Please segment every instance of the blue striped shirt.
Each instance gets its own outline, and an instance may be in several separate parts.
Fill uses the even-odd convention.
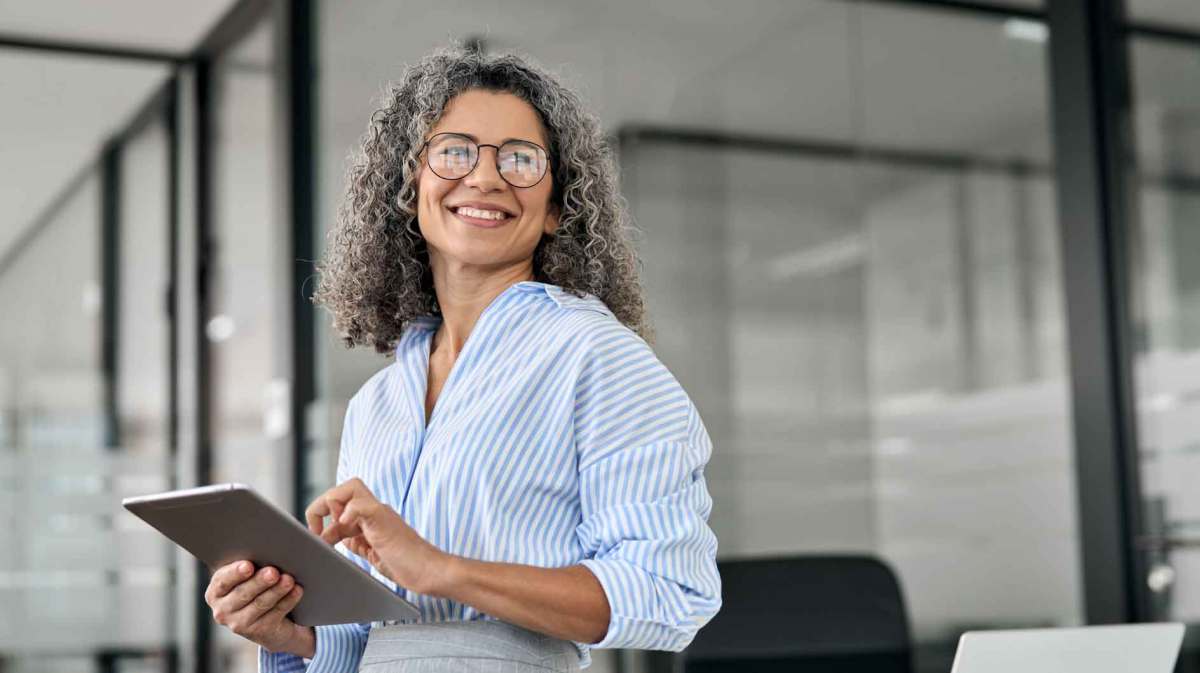
[[[702,473],[711,453],[711,441],[692,401],[649,346],[592,294],[577,297],[554,285],[525,280],[508,287],[483,310],[444,384],[428,426],[425,421],[425,397],[432,337],[442,319],[430,315],[412,321],[401,336],[394,361],[367,381],[347,406],[336,480],[360,477],[380,501],[392,506],[417,533],[446,552],[474,559],[549,567],[583,565],[596,575],[607,597],[612,615],[605,638],[594,646],[577,642],[583,667],[589,664],[588,647],[607,647],[681,650],[720,607],[720,581],[715,562],[717,540],[707,524],[712,502]],[[316,653],[310,663],[294,655],[260,650],[260,671],[355,672],[373,623],[316,627]],[[387,579],[339,544],[340,551],[420,608],[422,621],[490,619],[468,605],[412,593]]]

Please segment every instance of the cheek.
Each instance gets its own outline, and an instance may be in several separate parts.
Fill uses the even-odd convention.
[[[551,192],[547,189],[545,195],[539,200],[537,205],[539,216],[536,221],[537,226],[537,230],[536,234],[539,239],[543,236],[548,234],[558,227],[558,222],[554,215],[558,213],[559,209],[554,206],[550,200]],[[546,231],[548,226],[551,231]]]
[[[445,227],[441,211],[441,201],[446,191],[440,183],[444,182],[435,178],[431,180],[426,176],[421,176],[417,182],[417,196],[416,200],[417,212],[417,229],[426,240],[440,240],[441,236],[440,231]]]
[[[551,189],[543,189],[540,184],[535,190],[521,193],[519,199],[523,212],[536,216],[540,224],[542,220],[548,215],[551,209],[550,203]]]
[[[441,209],[441,202],[445,194],[449,191],[444,181],[433,176],[421,175],[417,181],[419,213],[427,211],[431,214]]]

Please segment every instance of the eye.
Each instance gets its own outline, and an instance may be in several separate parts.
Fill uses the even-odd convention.
[[[543,160],[539,151],[534,148],[521,147],[508,147],[501,156],[501,167],[503,171],[528,173],[540,171]]]
[[[516,151],[507,155],[506,159],[513,167],[518,168],[526,167],[533,163],[533,158],[532,154],[522,151]]]
[[[473,150],[469,145],[462,143],[448,143],[434,148],[433,163],[446,168],[463,169],[472,165],[475,156]]]

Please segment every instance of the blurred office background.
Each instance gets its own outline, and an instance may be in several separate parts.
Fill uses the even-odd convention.
[[[537,2],[330,0],[0,1],[0,501],[6,540],[0,547],[0,671],[254,671],[255,648],[211,623],[197,564],[119,507],[120,497],[225,480],[246,482],[294,512],[332,482],[345,402],[389,358],[345,349],[304,297],[341,195],[347,160],[388,82],[408,63],[453,36],[484,50],[520,49],[563,75],[599,113],[618,150],[624,191],[638,226],[657,352],[697,402],[716,445],[708,473],[722,561],[855,553],[882,559],[899,579],[917,671],[948,671],[957,636],[968,629],[1158,620],[1200,621],[1200,301],[1200,3],[1183,0],[829,0]],[[594,671],[649,671],[662,662],[636,653],[597,652]],[[1190,631],[1180,671],[1200,670]]]

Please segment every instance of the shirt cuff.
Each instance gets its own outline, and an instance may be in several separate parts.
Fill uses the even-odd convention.
[[[259,646],[258,669],[259,673],[299,673],[306,670],[306,661],[297,655],[283,652],[271,652],[265,648]]]
[[[702,623],[702,619],[687,619],[683,624],[677,624],[660,614],[664,597],[657,584],[662,581],[636,565],[619,559],[586,559],[580,562],[596,576],[606,595],[610,609],[610,620],[607,633],[601,641],[589,646],[593,648],[623,648],[680,651],[691,641]],[[686,606],[676,606],[686,611]]]
[[[315,653],[307,669],[308,673],[352,673],[357,670],[365,645],[365,640],[362,628],[356,624],[341,624],[315,627],[316,637]]]
[[[316,644],[314,657],[310,659],[283,652],[273,653],[264,648],[259,647],[259,673],[352,673],[357,670],[365,645],[365,641],[362,627],[355,624],[320,626],[315,627]]]

